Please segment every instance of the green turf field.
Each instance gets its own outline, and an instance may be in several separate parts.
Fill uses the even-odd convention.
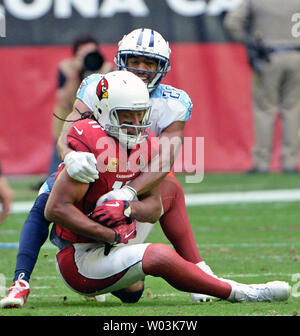
[[[163,280],[152,277],[146,277],[145,290],[142,299],[136,304],[123,304],[115,297],[107,295],[106,302],[102,303],[85,299],[67,288],[57,274],[55,266],[55,250],[48,241],[43,247],[31,281],[31,293],[24,309],[0,310],[0,316],[24,315],[29,316],[62,316],[78,315],[97,316],[206,316],[293,315],[300,315],[300,210],[298,202],[275,202],[273,203],[238,203],[223,205],[212,205],[188,207],[188,212],[198,246],[203,258],[217,275],[245,283],[256,283],[277,280],[288,281],[293,288],[294,295],[287,302],[271,303],[229,303],[224,301],[196,304],[192,303],[189,294],[175,290]],[[187,193],[198,193],[277,189],[300,189],[300,175],[285,175],[279,174],[248,176],[241,174],[207,174],[201,184],[185,184],[183,176],[178,177]],[[26,214],[12,214],[0,228],[0,243],[17,243],[20,231]],[[17,249],[0,249],[0,271],[6,279],[6,287],[11,286]],[[21,201],[33,199],[36,193],[30,190],[30,186],[37,180],[19,180],[10,181],[16,193],[15,199]],[[157,223],[147,241],[168,243]]]

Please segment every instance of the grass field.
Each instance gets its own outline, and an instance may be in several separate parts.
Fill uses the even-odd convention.
[[[245,283],[257,283],[278,280],[288,281],[293,287],[294,296],[291,296],[287,302],[234,304],[224,301],[196,304],[191,301],[189,294],[175,290],[162,279],[147,276],[143,298],[136,304],[123,304],[116,298],[108,294],[105,302],[101,303],[81,297],[67,288],[57,274],[55,266],[55,250],[48,241],[42,249],[31,280],[31,293],[24,309],[0,310],[0,316],[153,316],[257,316],[300,315],[300,213],[299,202],[284,202],[264,203],[237,203],[188,207],[189,217],[201,255],[217,275]],[[178,176],[186,193],[198,193],[282,189],[300,189],[299,175],[274,174],[267,175],[246,176],[242,174],[207,174],[201,184],[184,184],[184,176]],[[20,230],[27,214],[11,214],[0,228],[0,243],[17,243]],[[0,249],[0,271],[6,279],[6,287],[10,287],[13,274],[17,249]],[[36,183],[36,179],[21,179],[10,181],[16,193],[15,201],[33,200],[36,193],[30,190],[30,186]],[[157,223],[147,241],[168,243]]]

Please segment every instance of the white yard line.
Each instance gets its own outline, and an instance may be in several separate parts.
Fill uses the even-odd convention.
[[[269,243],[259,242],[257,243],[233,243],[213,244],[215,243],[209,244],[197,244],[198,249],[199,248],[232,248],[250,248],[248,247],[254,248],[261,247],[259,248],[267,247],[271,248],[282,247],[290,247],[299,246],[300,242],[284,243]],[[0,241],[0,248],[7,249],[17,249],[20,243],[16,242],[11,242],[1,243]],[[42,247],[42,249],[53,249],[57,250],[57,247],[50,243],[51,242],[46,242]]]
[[[185,197],[187,206],[212,205],[220,204],[239,203],[276,202],[291,202],[300,200],[300,189],[292,189],[290,190],[260,190],[256,191],[234,192],[226,192],[195,194],[186,194]]]
[[[12,205],[11,209],[11,213],[25,213],[29,212],[34,202],[32,201],[28,201],[26,202],[14,202]]]
[[[257,247],[272,247],[270,248],[279,247],[286,247],[299,246],[300,242],[298,241],[299,242],[294,241],[296,242],[282,243],[266,243],[262,242],[252,243],[219,243],[213,244],[215,243],[209,244],[197,244],[198,249],[199,248],[226,248],[230,247],[235,248],[247,248],[252,247],[250,248]]]
[[[251,277],[289,277],[293,276],[293,274],[287,273],[273,273],[270,272],[266,273],[254,273],[236,274],[232,273],[217,275],[220,276],[222,278],[241,278],[246,277],[244,278]],[[49,280],[60,279],[60,276],[58,275],[56,276],[33,276],[31,280],[35,280],[39,281],[44,280]],[[39,287],[41,289],[45,287]]]
[[[185,194],[186,205],[189,206],[212,205],[220,204],[241,203],[273,202],[285,202],[300,201],[300,189],[284,189],[280,190],[260,190],[256,191],[234,192],[201,193],[195,194]],[[33,204],[32,200],[27,202],[14,202],[12,206],[12,213],[24,213],[29,212]]]

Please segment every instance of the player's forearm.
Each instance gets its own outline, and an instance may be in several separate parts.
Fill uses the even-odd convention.
[[[103,242],[113,243],[115,240],[115,232],[111,229],[104,226],[90,219],[72,204],[50,204],[51,205],[47,204],[45,211],[45,216],[48,220],[68,229],[78,234],[92,239],[96,241]]]
[[[150,191],[153,187],[158,185],[171,170],[178,154],[182,146],[184,138],[184,128],[185,122],[177,121],[172,124],[162,132],[159,138],[159,151],[158,155],[154,156],[138,177],[133,180],[129,185],[136,190],[139,197]]]
[[[176,157],[179,152],[182,145],[182,141],[180,137],[177,137],[176,140],[172,140],[173,142],[171,145],[167,137],[167,141],[162,140],[161,142],[160,151],[159,155],[155,156],[141,174],[130,183],[130,186],[134,188],[137,192],[139,196],[143,195],[151,190],[153,186],[157,186],[171,170],[173,166]]]
[[[160,216],[161,216],[162,208],[161,201],[159,195],[158,190],[158,188],[155,196],[151,196],[146,198],[141,201],[134,201],[130,202],[131,212],[131,218],[141,222],[147,222],[154,223],[159,220]]]
[[[64,123],[64,121],[70,113],[70,107],[66,108],[58,104],[57,104],[54,110],[53,127],[53,133],[55,137],[55,139],[58,139],[62,131]]]
[[[145,194],[151,190],[154,186],[158,186],[159,184],[169,172],[169,171],[165,172],[146,172],[142,173],[136,178],[130,182],[130,186],[136,190],[138,194],[138,196],[141,196]]]
[[[72,149],[68,146],[67,136],[73,124],[71,120],[75,120],[79,118],[80,118],[80,116],[78,112],[74,111],[73,112],[69,114],[69,115],[67,119],[71,121],[65,121],[60,135],[57,142],[57,150],[58,154],[62,161],[63,161],[65,157]]]
[[[57,152],[61,160],[63,161],[65,157],[72,149],[68,146],[67,137],[68,132],[65,133],[64,130],[59,137],[57,142],[56,149],[57,147]]]

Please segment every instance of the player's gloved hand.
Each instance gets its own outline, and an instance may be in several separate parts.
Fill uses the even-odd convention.
[[[99,198],[96,205],[98,206],[99,205],[104,203],[108,201],[115,200],[123,200],[132,201],[137,200],[137,193],[135,189],[128,185],[125,185],[125,186],[119,189],[115,189],[105,194]]]
[[[108,201],[96,207],[92,213],[89,216],[91,219],[109,227],[111,227],[123,220],[128,224],[132,223],[131,214],[131,209],[128,201],[117,200],[113,201]]]
[[[136,221],[134,221],[130,224],[128,224],[125,222],[113,228],[113,231],[114,229],[116,235],[115,242],[116,244],[121,243],[127,244],[129,240],[135,238],[136,236]]]
[[[85,183],[95,182],[94,181],[99,178],[99,173],[97,169],[97,161],[93,153],[70,151],[65,157],[64,161],[68,174],[74,179],[80,182]]]

